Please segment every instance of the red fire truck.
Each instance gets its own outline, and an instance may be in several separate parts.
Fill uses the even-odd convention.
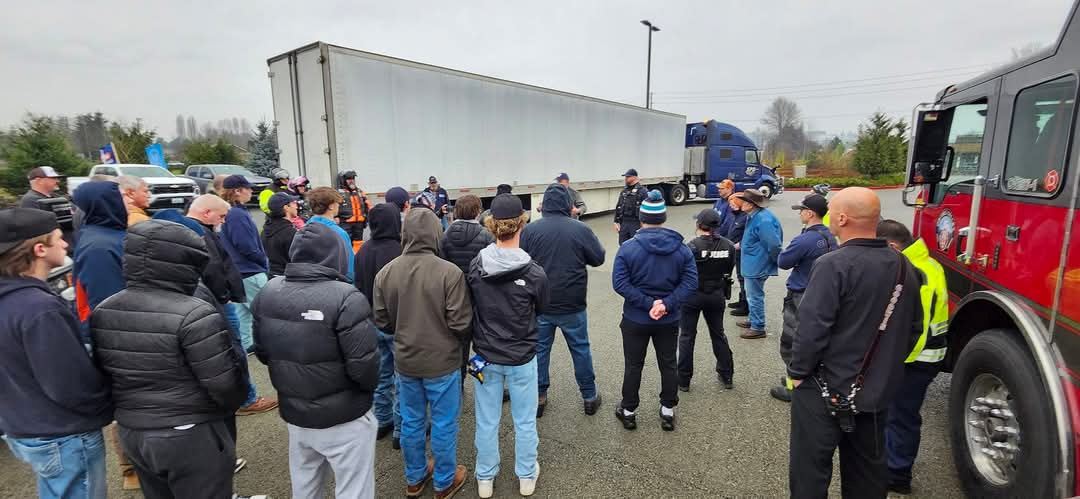
[[[945,270],[952,307],[947,363],[952,373],[949,409],[953,457],[965,491],[971,497],[1066,497],[1080,494],[1078,435],[1080,428],[1080,216],[1080,146],[1077,142],[1076,103],[1080,73],[1080,20],[1075,4],[1057,41],[1042,52],[941,91],[934,102],[916,108],[905,199],[916,206],[914,232],[925,240]]]

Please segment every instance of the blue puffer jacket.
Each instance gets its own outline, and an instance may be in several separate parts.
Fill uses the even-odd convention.
[[[637,324],[645,325],[678,323],[681,306],[696,292],[698,281],[696,264],[692,252],[683,242],[682,235],[671,229],[660,227],[640,229],[633,238],[620,246],[614,262],[613,285],[616,292],[624,298],[623,317]],[[656,299],[662,299],[668,314],[655,322],[648,314]]]
[[[91,311],[107,298],[126,288],[122,270],[123,243],[126,232],[127,212],[118,185],[114,182],[93,181],[82,184],[73,195],[75,204],[83,215],[82,225],[78,233],[74,254],[73,276],[75,281],[78,316],[85,336],[89,334],[88,323]]]
[[[229,211],[221,230],[221,242],[237,270],[245,278],[260,273],[268,272],[269,268],[268,258],[263,247],[259,232],[251,216],[243,205],[234,205]]]
[[[746,278],[760,278],[778,275],[778,265],[777,261],[783,240],[782,228],[778,220],[769,210],[759,209],[749,215],[745,230],[740,244],[742,275]]]

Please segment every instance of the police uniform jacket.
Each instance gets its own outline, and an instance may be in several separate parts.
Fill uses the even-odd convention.
[[[621,224],[624,220],[631,221],[638,221],[639,211],[641,203],[648,198],[648,189],[639,183],[633,185],[625,187],[620,193],[615,212],[614,223]]]

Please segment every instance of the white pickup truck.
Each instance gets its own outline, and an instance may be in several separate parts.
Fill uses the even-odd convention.
[[[95,166],[90,170],[89,175],[132,176],[140,177],[148,184],[151,194],[150,209],[155,210],[169,208],[185,208],[197,196],[201,193],[197,184],[191,179],[176,176],[164,168],[155,165],[135,164],[104,164]],[[87,181],[91,177],[68,177],[67,182],[68,193],[74,193],[78,186]]]

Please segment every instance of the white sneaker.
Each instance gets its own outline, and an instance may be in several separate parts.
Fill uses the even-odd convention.
[[[493,495],[493,488],[494,480],[477,480],[478,488],[478,496],[483,499],[491,498]]]
[[[533,478],[529,479],[520,479],[519,489],[520,495],[527,497],[533,495],[540,472],[540,466],[537,462],[536,468],[536,472]]]

